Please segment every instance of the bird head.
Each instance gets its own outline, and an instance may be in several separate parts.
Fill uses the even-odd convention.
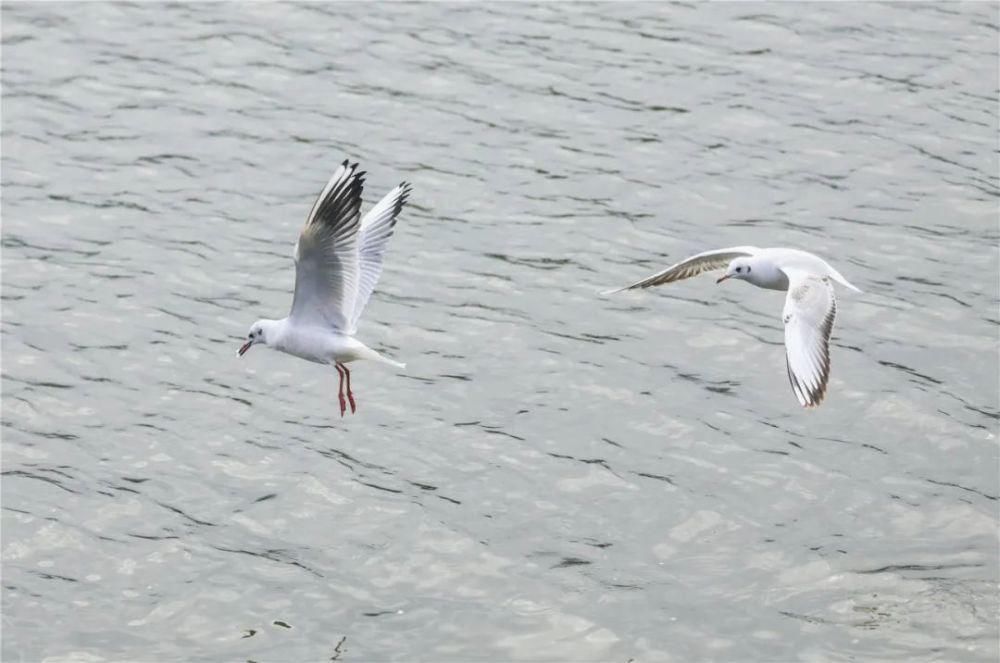
[[[246,342],[238,349],[238,355],[241,356],[254,345],[258,343],[268,345],[268,339],[265,331],[269,326],[267,320],[259,320],[253,324],[248,333]]]
[[[717,280],[718,284],[728,279],[733,278],[745,280],[749,280],[753,265],[752,260],[748,257],[738,257],[730,262],[724,275]]]

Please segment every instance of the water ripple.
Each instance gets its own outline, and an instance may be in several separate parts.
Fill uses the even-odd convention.
[[[998,270],[997,8],[989,4],[871,4],[862,15],[838,5],[617,4],[613,5],[333,4],[169,5],[15,3],[4,7],[3,293],[4,659],[408,660],[661,660],[831,658],[996,660],[997,638],[997,337]],[[407,374],[368,364],[352,370],[360,413],[340,419],[334,371],[260,350],[238,360],[234,353],[250,321],[287,312],[293,238],[332,167],[349,156],[368,169],[367,203],[405,178],[415,187],[360,335],[409,364]],[[608,299],[595,295],[701,249],[747,243],[802,246],[827,256],[867,292],[840,298],[829,401],[813,413],[798,410],[785,377],[779,294],[700,281]]]

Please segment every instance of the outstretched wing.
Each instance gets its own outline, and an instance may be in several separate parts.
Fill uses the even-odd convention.
[[[364,173],[356,171],[358,164],[350,164],[345,160],[331,178],[312,208],[295,248],[296,276],[294,299],[289,317],[298,325],[329,327],[346,332],[350,326],[356,301],[359,281],[359,262],[358,235]]]
[[[360,226],[359,250],[360,268],[357,294],[348,332],[353,333],[357,323],[381,275],[384,255],[399,214],[408,199],[411,189],[409,183],[403,182],[391,191],[362,218]]]
[[[789,279],[789,286],[783,311],[785,331],[786,361],[789,378],[794,392],[801,405],[805,407],[819,406],[825,396],[830,370],[829,342],[836,314],[836,301],[834,289],[829,279],[794,270],[784,270]]]
[[[753,255],[759,250],[755,247],[744,246],[726,248],[703,252],[690,257],[661,271],[623,288],[607,291],[601,294],[611,294],[632,289],[649,287],[659,285],[689,278],[705,272],[725,268],[734,258]]]

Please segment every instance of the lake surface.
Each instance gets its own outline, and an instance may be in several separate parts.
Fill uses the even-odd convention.
[[[998,600],[998,8],[997,4],[216,4],[6,3],[3,8],[2,305],[3,441],[3,661],[679,661],[998,660]],[[316,195],[340,161],[350,156],[368,170],[367,205],[405,178],[415,187],[358,336],[409,368],[354,364],[358,414],[339,418],[334,370],[256,347],[240,360],[235,351],[254,319],[284,316],[291,301],[293,241]],[[817,411],[799,408],[785,376],[780,293],[705,277],[638,293],[598,296],[700,250],[741,244],[796,246],[824,255],[865,294],[840,291],[829,396]]]

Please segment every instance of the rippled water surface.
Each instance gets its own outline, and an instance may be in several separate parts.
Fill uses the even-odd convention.
[[[3,355],[3,661],[389,661],[997,660],[998,588],[998,6],[994,4],[233,4],[5,3],[3,10]],[[258,348],[239,360],[234,351],[252,321],[286,314],[292,285],[292,243],[316,193],[346,156],[368,169],[368,204],[404,178],[415,186],[359,337],[410,366],[354,365],[358,415],[338,417],[335,371]],[[828,257],[864,294],[841,292],[829,399],[816,411],[799,409],[785,376],[780,294],[705,277],[641,293],[597,296],[698,250],[740,244],[799,246]]]

